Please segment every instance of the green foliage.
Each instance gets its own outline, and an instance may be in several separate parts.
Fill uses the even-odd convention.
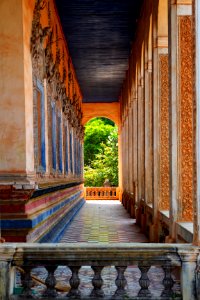
[[[107,124],[107,118],[105,122],[102,118],[96,118],[91,120],[86,124],[85,128],[84,149],[84,161],[86,166],[92,165],[91,164],[91,163],[95,158],[96,154],[98,154],[102,148],[102,143],[106,144],[108,137],[112,131],[113,129],[113,125]]]
[[[103,118],[97,118],[92,120],[86,125],[85,132],[84,150],[85,160],[84,176],[85,180],[85,186],[103,186],[105,179],[109,179],[112,186],[118,186],[118,138],[117,127],[112,125],[113,121],[108,121]]]

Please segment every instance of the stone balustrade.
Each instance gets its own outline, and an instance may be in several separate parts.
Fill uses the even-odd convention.
[[[116,244],[94,244],[92,245],[83,243],[71,244],[30,244],[26,243],[14,244],[5,244],[0,245],[0,300],[17,299],[27,299],[33,297],[31,270],[37,267],[45,267],[48,273],[45,282],[46,288],[41,298],[51,299],[53,298],[60,299],[67,296],[57,293],[56,284],[55,271],[58,266],[67,266],[71,271],[71,278],[69,281],[70,288],[67,295],[68,299],[89,299],[80,293],[80,286],[79,271],[82,266],[89,266],[93,271],[93,279],[90,279],[93,287],[90,292],[90,299],[102,298],[107,299],[174,299],[192,300],[199,299],[196,292],[199,291],[200,280],[198,263],[200,248],[187,244],[148,244],[142,243]],[[134,296],[127,295],[126,286],[127,281],[125,273],[128,266],[137,266],[140,271],[140,276],[138,283],[140,288],[138,294]],[[111,297],[104,293],[104,289],[102,275],[102,269],[107,266],[114,266],[117,273],[115,281],[116,290]],[[158,275],[157,284],[163,286],[160,295],[151,297],[151,292],[149,288],[151,281],[148,272],[153,267],[164,269],[163,276]],[[24,273],[21,278],[23,288],[20,296],[13,295],[13,273],[17,266],[23,269]],[[181,286],[179,294],[173,288],[174,280],[176,276],[179,278]],[[177,275],[174,277],[174,270],[178,270]],[[136,279],[132,277],[132,285]],[[153,288],[157,289],[157,285]]]
[[[119,200],[119,188],[117,187],[86,187],[85,190],[85,196],[86,200]]]

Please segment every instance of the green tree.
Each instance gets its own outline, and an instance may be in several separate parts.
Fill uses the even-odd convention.
[[[107,123],[108,122],[101,119],[103,118],[98,118],[91,121],[85,131],[85,142],[84,146],[87,151],[84,155],[89,155],[89,159],[85,160],[84,176],[85,180],[85,186],[103,186],[105,179],[109,179],[112,186],[118,186],[118,138],[117,127]],[[91,140],[95,140],[95,145],[91,145]],[[87,144],[89,140],[90,144],[88,146]],[[93,129],[91,125],[95,125]],[[89,134],[89,137],[86,135]]]
[[[95,158],[96,154],[98,154],[102,148],[102,143],[106,144],[108,137],[112,131],[114,127],[114,123],[112,122],[111,124],[107,122],[108,119],[100,118],[96,118],[91,120],[86,124],[85,128],[84,149],[84,162],[85,166],[87,166],[91,165],[91,163]]]

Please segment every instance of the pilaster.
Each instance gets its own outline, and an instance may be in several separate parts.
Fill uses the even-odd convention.
[[[170,127],[170,220],[171,218],[170,234],[173,239],[176,239],[176,233],[175,222],[180,221],[192,221],[192,216],[193,198],[192,193],[193,163],[192,125],[192,117],[193,103],[192,96],[193,74],[192,65],[193,67],[192,53],[193,49],[192,32],[192,12],[191,1],[187,1],[187,3],[172,1],[169,5],[169,76],[170,80],[169,84],[170,88],[169,92],[170,110],[170,115],[169,119]]]
[[[194,233],[193,240],[194,244],[200,245],[200,142],[199,144],[200,138],[200,1],[196,0],[194,2],[194,19],[195,23],[194,25],[195,31],[194,29],[195,37],[195,57],[194,66],[195,70],[194,93],[194,123],[193,127],[194,133],[195,159],[194,164],[194,182],[193,180],[194,186]]]

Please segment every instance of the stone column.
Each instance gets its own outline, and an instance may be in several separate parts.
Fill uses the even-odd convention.
[[[1,37],[0,44],[0,51],[1,61],[0,72],[1,84],[0,91],[1,95],[0,100],[1,109],[0,114],[0,125],[1,131],[0,138],[1,142],[0,155],[0,179],[1,181],[8,176],[10,182],[16,182],[18,177],[20,182],[27,182],[27,177],[31,179],[34,172],[34,161],[33,122],[33,99],[32,68],[30,50],[30,43],[29,32],[31,29],[32,16],[29,24],[26,16],[30,16],[30,9],[23,6],[23,0],[3,0],[0,4],[0,33]]]
[[[199,144],[200,138],[200,2],[197,0],[194,1],[195,5],[194,9],[195,17],[195,28],[194,32],[195,36],[195,59],[194,63],[195,67],[195,75],[196,75],[194,83],[195,90],[194,105],[194,134],[195,156],[195,162],[194,169],[195,167],[194,184],[194,235],[193,240],[194,244],[200,245],[200,142]]]
[[[123,185],[123,164],[122,160],[123,156],[122,158],[123,153],[122,149],[123,145],[122,134],[122,124],[120,124],[118,128],[118,163],[119,169],[118,173],[119,183],[118,182],[119,188],[119,200],[122,201]]]
[[[151,65],[148,61],[148,57],[147,56],[147,61],[145,64],[145,76],[144,83],[145,103],[145,200],[148,204],[152,202],[152,182],[151,177],[152,179],[151,170],[151,125],[150,127],[151,121],[151,85],[150,87],[151,82],[151,78],[152,70]]]
[[[13,292],[13,287],[15,286],[11,286],[11,267],[10,263],[13,257],[15,250],[15,246],[9,246],[5,244],[0,244],[2,245],[0,251],[0,298],[1,300],[5,300],[9,299],[10,295],[9,294]]]
[[[181,273],[181,289],[183,297],[183,300],[189,300],[187,299],[193,300],[197,299],[196,288],[196,275],[197,259],[199,252],[198,248],[192,250],[188,249],[182,249],[177,252],[180,256],[182,262]]]
[[[136,204],[138,200],[138,151],[138,129],[137,131],[138,123],[138,108],[137,101],[138,103],[137,96],[134,100],[133,105],[133,113],[134,131],[134,182],[135,196],[135,200]]]
[[[125,176],[124,172],[125,168],[125,151],[124,153],[125,145],[125,141],[124,134],[125,136],[124,120],[124,116],[122,116],[123,120],[122,119],[121,130],[121,160],[122,172],[121,176],[122,182],[122,192],[124,192],[125,188]]]
[[[145,115],[145,201],[148,203],[152,203],[152,150],[152,61],[147,61],[146,65],[145,66]]]
[[[128,160],[129,170],[129,189],[128,187],[130,193],[131,192],[133,191],[133,167],[132,169],[133,163],[133,157],[132,153],[133,141],[133,134],[132,129],[133,131],[132,120],[132,104],[131,100],[129,105],[128,120],[128,125],[129,129],[128,131],[129,139],[128,154],[129,162]]]
[[[176,221],[192,221],[193,199],[192,193],[193,163],[192,123],[192,115],[193,105],[192,100],[193,68],[192,53],[193,49],[192,30],[192,9],[190,0],[185,1],[185,5],[180,1],[174,1],[169,2],[169,76],[170,80],[169,84],[170,88],[169,90],[170,112],[169,122],[170,126],[170,233],[172,240],[176,240]]]
[[[159,209],[169,209],[169,111],[168,88],[168,40],[167,33],[168,35],[167,16],[167,2],[162,1],[162,7],[159,7],[159,16],[156,8],[155,11],[153,33],[153,109],[153,168],[154,172],[153,176],[154,180],[153,211],[153,225],[151,229],[151,241],[158,241],[158,213]],[[161,27],[162,22],[162,29]]]
[[[138,87],[138,196],[139,200],[144,199],[144,95],[143,78],[140,79],[140,84]]]

